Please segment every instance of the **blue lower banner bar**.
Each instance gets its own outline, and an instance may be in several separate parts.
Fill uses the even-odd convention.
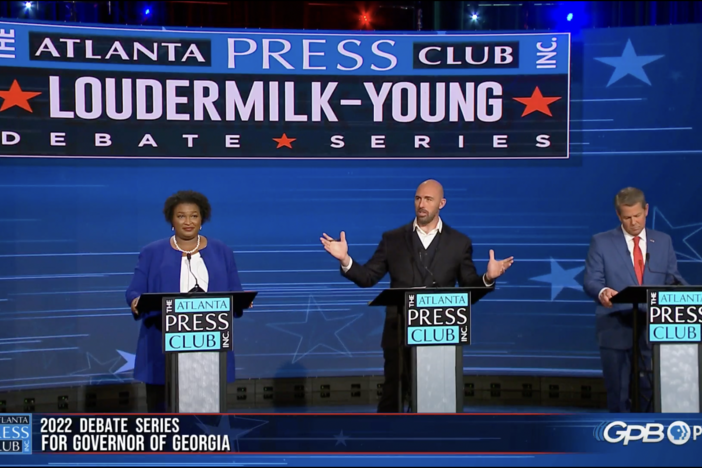
[[[229,464],[243,462],[245,456],[259,455],[258,461],[248,457],[249,463],[272,463],[298,466],[310,462],[312,455],[327,461],[336,456],[334,465],[352,464],[371,465],[458,466],[478,457],[490,465],[536,466],[545,464],[588,465],[595,463],[656,466],[666,459],[674,459],[678,466],[697,466],[702,445],[702,415],[649,414],[627,415],[598,413],[590,414],[460,414],[438,415],[410,414],[302,414],[298,413],[258,414],[185,414],[98,414],[32,415],[31,444],[33,455],[12,457],[15,464],[58,463],[65,465],[78,462],[70,454],[101,454],[97,456],[79,458],[81,464],[92,462],[100,466],[110,460],[124,460],[126,465],[138,463],[139,453],[149,459],[149,463],[167,462],[184,453],[209,454],[207,463],[225,462]],[[2,443],[26,439],[26,433],[11,434],[0,426],[0,434],[9,436]],[[178,465],[204,463],[203,458],[178,458]]]

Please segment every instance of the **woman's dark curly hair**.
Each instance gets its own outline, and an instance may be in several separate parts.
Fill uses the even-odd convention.
[[[163,212],[168,223],[172,225],[173,221],[174,212],[177,206],[184,203],[191,203],[197,205],[199,209],[203,224],[209,220],[211,216],[211,206],[206,196],[198,192],[187,190],[189,191],[180,191],[169,197],[165,202]]]

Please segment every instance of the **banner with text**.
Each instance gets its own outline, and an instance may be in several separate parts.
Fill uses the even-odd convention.
[[[32,157],[288,159],[395,159],[399,158],[466,159],[561,159],[569,157],[570,34],[566,33],[484,34],[409,34],[228,31],[188,31],[140,28],[112,28],[0,22],[0,157]]]

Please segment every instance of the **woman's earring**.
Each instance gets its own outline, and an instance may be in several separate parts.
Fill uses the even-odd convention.
[[[174,231],[174,226],[172,226],[172,231]]]

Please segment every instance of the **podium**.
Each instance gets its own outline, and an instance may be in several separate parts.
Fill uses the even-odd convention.
[[[376,306],[397,307],[398,314],[399,387],[400,413],[404,410],[403,398],[405,393],[402,376],[404,369],[403,356],[405,347],[411,347],[411,366],[412,372],[410,384],[411,411],[418,413],[458,413],[463,411],[463,346],[471,343],[471,306],[486,294],[494,289],[493,287],[437,288],[393,288],[382,291],[369,305]]]
[[[160,293],[146,293],[140,297],[137,307],[138,312],[161,311],[159,322],[163,338],[163,349],[166,359],[166,389],[167,411],[174,413],[222,413],[227,411],[227,352],[233,351],[233,317],[240,317],[253,301],[258,292],[234,292]]]
[[[645,373],[651,376],[653,393],[652,400],[654,413],[697,413],[702,411],[702,374],[700,370],[702,363],[701,325],[702,321],[702,286],[684,286],[680,285],[662,286],[645,285],[628,287],[614,296],[610,302],[617,304],[632,304],[634,329],[632,375],[640,378],[634,378],[632,384],[632,412],[640,412],[640,398],[641,352],[638,340],[644,332],[652,347],[652,370],[644,369]],[[641,303],[645,305],[645,313],[640,307]]]

